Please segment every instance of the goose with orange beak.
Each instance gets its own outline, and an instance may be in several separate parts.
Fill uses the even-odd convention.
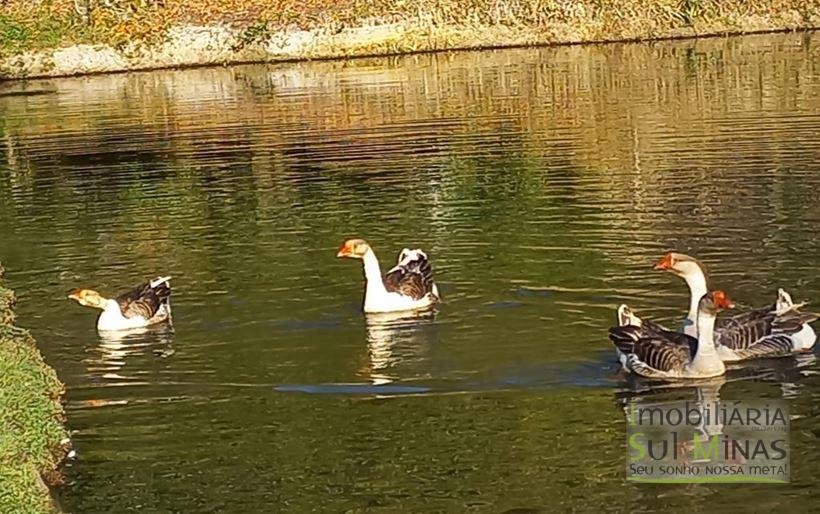
[[[433,271],[426,254],[420,249],[403,249],[399,254],[397,264],[382,276],[378,260],[369,244],[364,239],[349,239],[344,242],[337,252],[337,257],[362,260],[365,282],[365,290],[362,310],[367,313],[410,311],[427,309],[440,301],[438,289],[433,280]]]
[[[736,361],[762,357],[778,357],[810,351],[816,342],[817,336],[810,324],[818,318],[817,314],[799,311],[804,303],[796,304],[785,290],[779,289],[776,301],[768,306],[752,310],[719,320],[715,329],[715,339],[721,358],[725,361]],[[696,321],[697,306],[696,299],[706,293],[708,280],[705,266],[696,258],[677,252],[668,252],[655,264],[654,269],[669,272],[684,279],[690,291],[690,309],[684,322],[683,333],[693,337],[699,337]]]
[[[89,289],[74,289],[68,293],[68,299],[74,300],[81,305],[98,309],[102,311],[97,320],[97,329],[101,331],[127,330],[155,325],[163,322],[170,321],[171,313],[170,299],[171,291],[169,281],[171,277],[158,277],[112,299],[103,297],[99,292]]]
[[[622,362],[624,369],[638,375],[650,378],[679,379],[716,377],[725,373],[725,365],[718,354],[714,339],[714,326],[717,314],[722,310],[733,308],[734,304],[724,292],[718,290],[706,294],[699,300],[697,324],[700,336],[696,339],[687,337],[688,344],[681,344],[680,340],[634,324],[612,327],[609,332],[610,339],[623,357]]]

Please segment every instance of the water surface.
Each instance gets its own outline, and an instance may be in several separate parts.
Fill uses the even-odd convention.
[[[67,384],[68,421],[79,456],[68,464],[59,499],[68,512],[130,511],[461,511],[652,510],[774,509],[785,504],[802,511],[818,504],[820,367],[812,357],[755,363],[732,370],[726,378],[698,387],[652,389],[621,377],[605,333],[621,301],[672,325],[681,318],[689,299],[680,279],[650,270],[653,262],[669,248],[697,255],[709,265],[714,282],[745,306],[768,304],[780,285],[802,300],[820,301],[820,208],[820,34],[793,34],[693,41],[436,54],[384,59],[139,73],[2,85],[35,89],[42,94],[0,96],[0,253],[19,298],[19,323],[32,328],[47,360]],[[792,411],[793,482],[787,486],[726,485],[644,486],[625,484],[625,403],[650,399],[693,398],[700,393],[727,399],[787,398]],[[386,267],[404,246],[428,250],[445,302],[436,314],[419,319],[366,319],[360,312],[362,277],[359,262],[334,259],[338,244],[352,236],[367,238]],[[93,313],[64,299],[66,290],[83,285],[116,294],[157,273],[173,275],[175,328],[114,339],[97,336]]]

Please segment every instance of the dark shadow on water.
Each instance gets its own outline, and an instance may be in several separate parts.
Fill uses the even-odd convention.
[[[685,380],[673,381],[651,380],[624,373],[608,352],[601,352],[601,360],[571,363],[559,362],[515,368],[502,373],[497,377],[473,381],[442,382],[426,384],[403,385],[387,377],[382,381],[373,379],[373,383],[282,384],[275,387],[275,391],[287,393],[298,392],[312,394],[364,395],[453,394],[525,390],[550,390],[570,388],[615,388],[615,399],[621,406],[636,402],[659,401],[692,395],[708,396],[713,392],[715,396],[725,384],[752,381],[780,383],[782,398],[796,397],[800,392],[799,381],[816,362],[816,354],[807,354],[784,358],[745,362],[730,365],[726,375],[706,380]],[[381,340],[388,346],[390,340]]]
[[[275,387],[275,391],[288,393],[297,392],[315,394],[365,395],[400,395],[429,393],[433,389],[426,387],[419,387],[392,385],[352,384],[291,384],[289,385],[282,385]]]

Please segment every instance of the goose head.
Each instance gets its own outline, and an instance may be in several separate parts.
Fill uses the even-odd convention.
[[[77,288],[69,291],[67,298],[76,301],[81,305],[95,308],[104,309],[106,305],[106,301],[97,291],[86,289]]]
[[[365,255],[368,251],[372,251],[370,246],[364,239],[347,239],[341,246],[336,254],[337,258],[342,258],[344,257],[358,259],[363,259]]]
[[[735,304],[723,290],[715,290],[706,294],[701,298],[699,306],[701,312],[714,316],[722,310],[734,308]]]
[[[673,252],[669,252],[662,257],[654,266],[655,270],[667,271],[683,278],[692,277],[706,276],[706,269],[704,265],[695,258],[681,253]]]

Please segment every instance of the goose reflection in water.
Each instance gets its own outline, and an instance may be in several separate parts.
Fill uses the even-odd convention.
[[[687,403],[688,407],[697,409],[699,416],[691,416],[698,422],[691,426],[692,436],[679,439],[676,455],[683,456],[683,462],[693,462],[697,457],[694,452],[696,443],[705,448],[714,436],[719,436],[728,444],[735,439],[731,435],[724,432],[723,418],[718,413],[735,405],[737,401],[736,394],[729,398],[721,398],[721,390],[727,383],[748,381],[777,383],[780,387],[782,398],[789,399],[800,395],[802,391],[799,378],[814,373],[813,368],[817,360],[816,354],[802,354],[787,358],[752,361],[730,366],[728,374],[705,381],[693,381],[670,382],[659,385],[657,381],[653,381],[629,375],[623,389],[616,394],[616,400],[622,408],[627,419],[641,407],[677,402],[679,404]],[[734,452],[732,459],[726,459],[726,464],[741,464],[745,462],[745,456],[740,452]]]
[[[419,313],[398,312],[394,313],[370,313],[365,316],[368,354],[367,361],[359,371],[359,375],[366,377],[375,385],[383,385],[399,380],[396,367],[410,365],[423,361],[434,340],[435,334],[433,330],[436,312],[432,310]]]
[[[781,390],[782,398],[787,399],[794,398],[800,395],[803,389],[802,378],[817,373],[814,365],[818,361],[815,353],[805,353],[783,358],[761,359],[728,366],[728,371],[734,375],[739,374],[740,379],[777,383]]]
[[[694,457],[695,441],[704,448],[715,435],[731,439],[731,436],[723,432],[722,417],[714,415],[722,406],[720,390],[728,382],[724,375],[707,380],[674,382],[659,386],[656,381],[651,389],[647,380],[636,380],[627,384],[628,390],[621,391],[616,397],[623,410],[629,424],[630,416],[638,416],[641,408],[664,407],[665,405],[682,407],[686,417],[680,427],[691,431],[691,435],[684,435],[678,439],[677,446],[674,451],[675,460],[684,463],[693,461],[689,457]],[[649,419],[646,415],[640,415],[643,420]]]
[[[673,392],[688,389],[698,389],[718,383],[749,381],[759,381],[779,384],[784,398],[795,397],[794,391],[799,389],[798,381],[803,377],[816,373],[813,369],[818,357],[814,352],[779,358],[751,360],[740,363],[727,363],[727,374],[713,380],[693,380],[665,381],[649,379],[631,374],[622,374],[621,388],[616,394],[616,400],[627,410],[631,402],[662,401],[670,396]]]
[[[99,345],[92,349],[95,355],[85,359],[89,375],[107,380],[118,381],[130,381],[137,380],[136,376],[128,376],[122,373],[123,369],[127,366],[128,360],[132,360],[150,349],[160,356],[168,356],[172,354],[173,330],[170,326],[158,325],[159,326],[137,328],[127,330],[99,332]]]

